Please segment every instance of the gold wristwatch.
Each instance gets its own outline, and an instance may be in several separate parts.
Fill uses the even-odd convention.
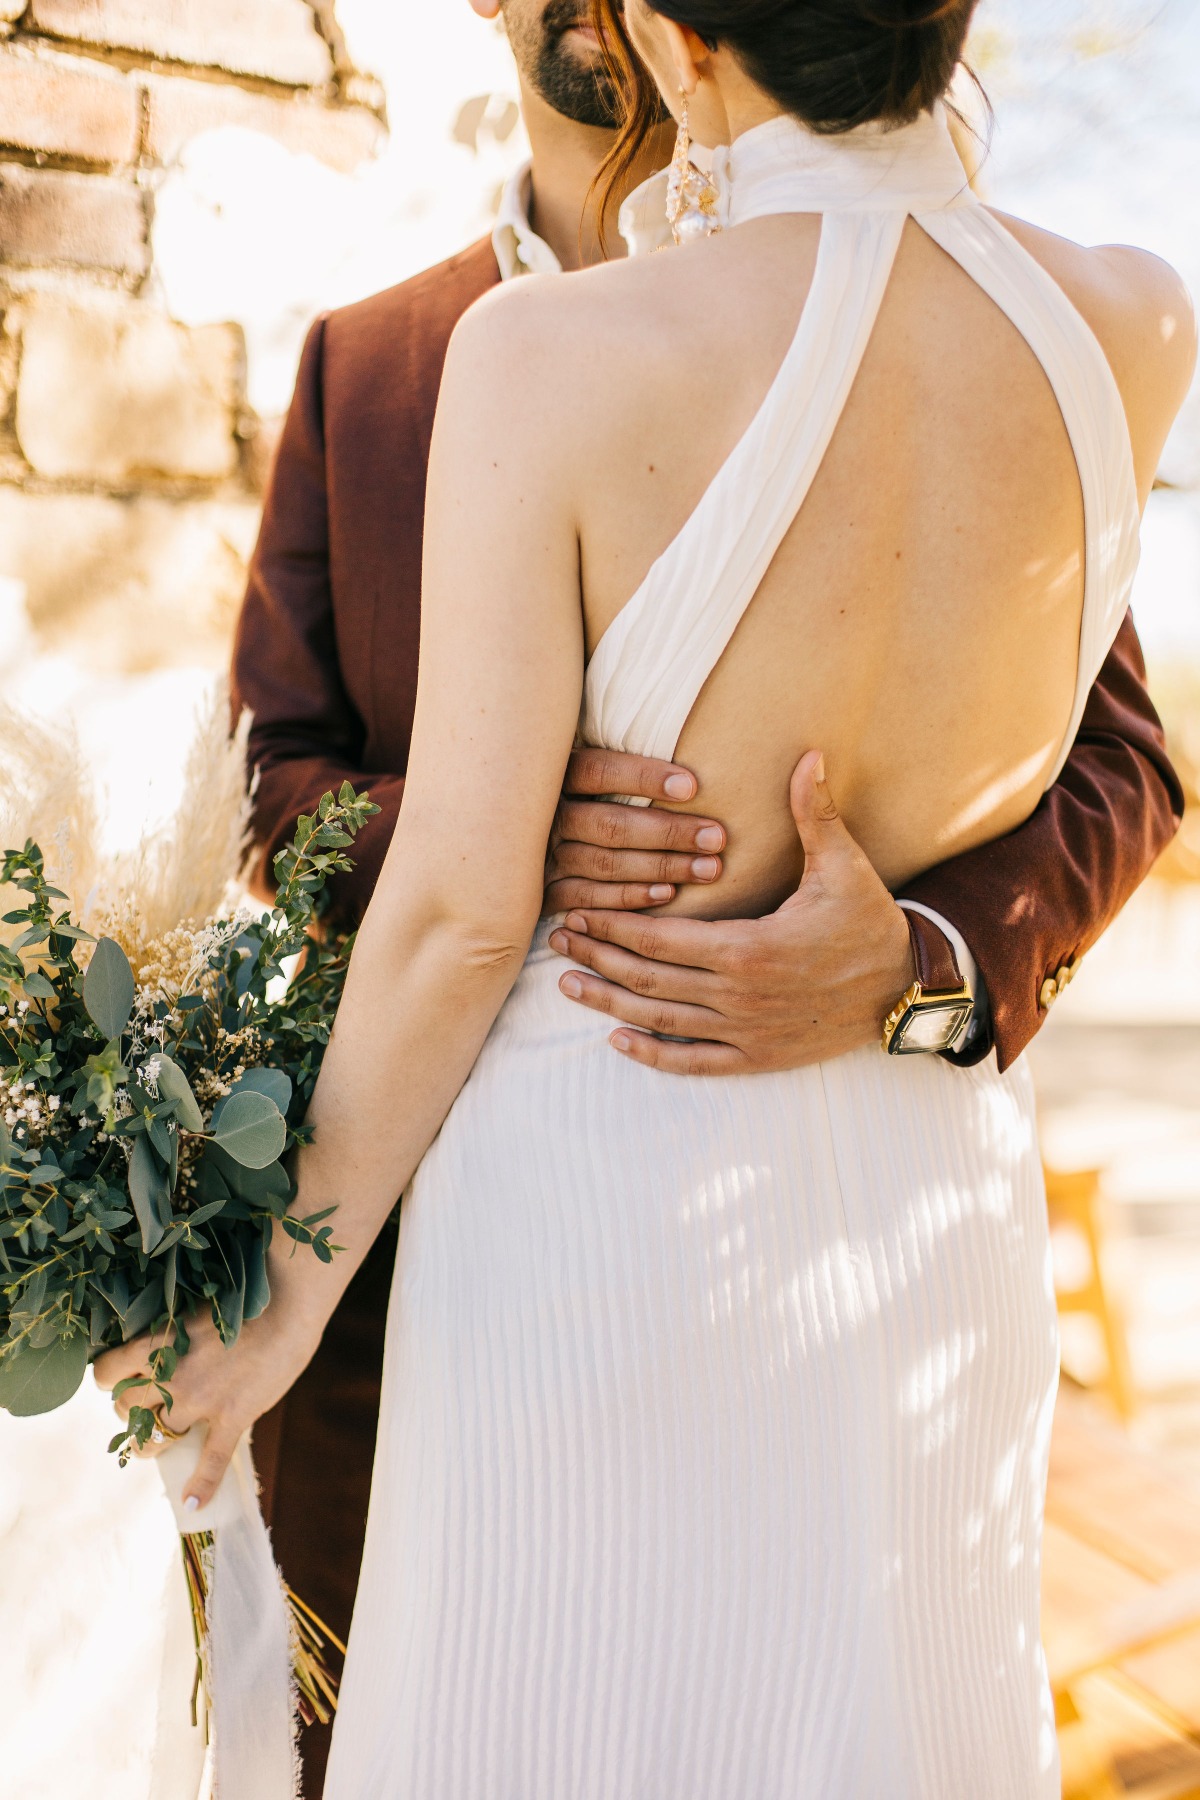
[[[904,908],[918,977],[903,993],[883,1022],[882,1047],[891,1055],[937,1053],[958,1048],[969,1025],[974,1008],[973,997],[962,976],[952,944],[930,919]]]

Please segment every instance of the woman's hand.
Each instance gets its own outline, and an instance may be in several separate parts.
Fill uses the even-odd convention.
[[[164,1410],[161,1418],[173,1434],[181,1435],[200,1422],[207,1426],[204,1448],[184,1490],[186,1507],[192,1511],[208,1504],[216,1491],[242,1434],[286,1393],[313,1355],[321,1334],[296,1323],[285,1304],[273,1302],[259,1318],[245,1323],[234,1346],[222,1344],[208,1312],[195,1315],[186,1323],[192,1347],[180,1360],[169,1384],[174,1403],[169,1413]],[[127,1377],[148,1376],[147,1386],[127,1389],[113,1402],[118,1413],[127,1422],[131,1407],[151,1405],[158,1390],[150,1369],[150,1354],[164,1339],[144,1335],[97,1358],[94,1371],[98,1386],[109,1391]],[[139,1454],[158,1455],[167,1441],[152,1442]]]

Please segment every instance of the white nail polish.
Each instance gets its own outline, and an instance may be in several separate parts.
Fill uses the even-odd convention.
[[[184,1509],[190,1513],[198,1510],[200,1503],[199,1497],[194,1495],[188,1495],[184,1501]]]

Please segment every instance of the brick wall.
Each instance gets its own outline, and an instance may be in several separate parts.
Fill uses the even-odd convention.
[[[229,125],[258,132],[347,174],[377,151],[384,131],[380,85],[351,67],[330,0],[0,0],[0,659],[14,632],[13,608],[38,649],[84,646],[93,666],[132,669],[220,657],[254,533],[266,433],[245,399],[245,347],[236,325],[188,326],[169,317],[153,278],[155,195],[168,169],[198,133]]]

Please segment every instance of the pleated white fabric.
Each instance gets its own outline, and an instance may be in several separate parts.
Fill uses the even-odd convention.
[[[565,1000],[543,924],[515,989],[404,1201],[366,1552],[326,1793],[329,1800],[1002,1800],[1048,1800],[1059,1792],[1054,1720],[1038,1633],[1042,1507],[1057,1365],[1056,1319],[1030,1079],[1025,1068],[957,1070],[934,1058],[889,1059],[874,1047],[801,1072],[696,1081],[645,1070],[610,1051],[607,1021]],[[590,740],[667,756],[811,481],[849,391],[910,212],[989,290],[1040,355],[1067,419],[1084,489],[1088,558],[1076,715],[1119,623],[1137,556],[1137,508],[1120,400],[1095,340],[1053,284],[971,198],[940,114],[904,131],[815,140],[788,120],[758,128],[718,160],[728,222],[766,211],[823,210],[818,268],[793,346],[760,413],[694,514],[597,648],[587,674],[581,730]]]

